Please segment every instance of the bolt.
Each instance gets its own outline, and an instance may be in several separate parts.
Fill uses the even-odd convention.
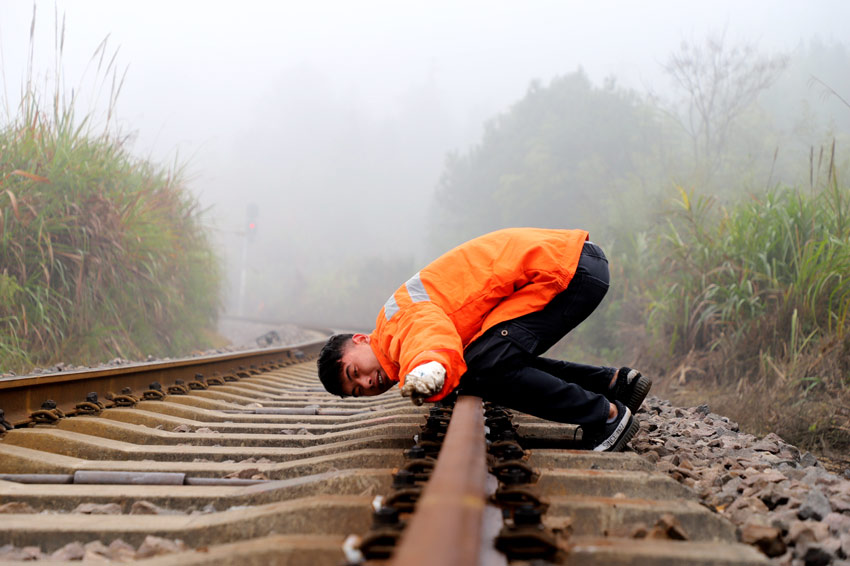
[[[516,433],[512,428],[507,430],[499,431],[493,431],[488,435],[488,439],[492,441],[516,441],[517,437]]]
[[[485,411],[485,419],[502,418],[507,418],[510,416],[501,408],[493,408]]]
[[[433,430],[438,430],[444,428],[448,426],[448,420],[443,418],[437,417],[429,417],[426,421],[426,428]]]
[[[149,385],[149,389],[158,391],[162,391],[162,385],[158,382],[154,382]]]
[[[95,403],[95,405],[98,401],[98,396],[96,392],[91,392],[86,395],[86,401],[91,403]]]
[[[410,449],[404,452],[404,457],[409,460],[424,459],[426,456],[426,452],[424,448],[419,445],[415,445]]]
[[[541,514],[540,510],[529,504],[523,504],[515,509],[513,518],[515,526],[526,526],[539,525],[541,522]]]
[[[41,406],[41,409],[50,410],[56,409],[57,406],[55,401],[51,399],[47,399],[49,400],[44,401]]]
[[[397,508],[390,506],[382,506],[373,513],[373,528],[377,528],[383,526],[390,526],[398,524],[399,520],[399,514]]]
[[[512,429],[512,424],[510,419],[505,416],[501,416],[488,419],[485,421],[485,425],[489,427],[493,431],[501,431],[508,430]]]
[[[511,468],[503,471],[499,475],[499,480],[505,485],[516,485],[528,483],[528,479],[525,473],[520,468]]]
[[[444,433],[425,428],[420,435],[421,440],[438,443],[442,443],[445,436]]]
[[[401,489],[405,488],[409,486],[415,485],[416,479],[416,475],[408,470],[401,469],[393,476],[392,489]]]
[[[450,418],[452,411],[451,409],[443,407],[432,406],[429,410],[429,416],[435,417]]]
[[[523,449],[516,444],[512,443],[499,446],[498,449],[493,451],[495,456],[500,460],[517,460],[522,458],[525,453]]]

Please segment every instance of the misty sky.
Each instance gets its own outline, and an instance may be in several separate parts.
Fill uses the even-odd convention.
[[[217,232],[223,241],[242,230],[245,201],[259,203],[262,229],[257,244],[271,263],[304,260],[309,251],[332,254],[330,241],[309,247],[306,240],[324,233],[366,253],[404,249],[417,253],[429,202],[447,152],[465,148],[479,140],[483,122],[522,97],[531,79],[549,80],[582,67],[596,84],[613,74],[623,86],[662,91],[668,86],[660,67],[683,40],[697,40],[725,30],[730,41],[752,41],[765,51],[788,49],[813,38],[847,41],[850,3],[843,0],[775,1],[500,1],[316,1],[60,0],[36,2],[36,76],[50,75],[54,58],[54,10],[67,18],[63,63],[66,85],[84,91],[95,73],[85,69],[93,51],[106,35],[119,67],[128,69],[118,104],[118,123],[124,132],[135,132],[134,153],[160,161],[187,160],[191,188],[211,211]],[[12,114],[24,78],[33,2],[29,0],[0,0],[0,41],[4,95]]]

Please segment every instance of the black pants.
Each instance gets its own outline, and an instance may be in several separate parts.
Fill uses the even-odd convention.
[[[565,290],[559,294],[543,309],[493,326],[465,349],[464,356],[468,368],[460,383],[463,393],[480,396],[489,401],[552,421],[576,424],[602,424],[608,416],[609,403],[604,395],[615,372],[614,368],[585,365],[539,357],[547,350],[589,316],[604,298],[609,286],[609,271],[606,257],[599,246],[585,242],[575,275]]]

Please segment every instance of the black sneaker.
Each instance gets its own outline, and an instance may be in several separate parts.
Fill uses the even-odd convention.
[[[642,375],[639,371],[627,367],[623,367],[618,370],[616,381],[612,391],[613,400],[619,401],[629,408],[632,413],[636,413],[647,395],[652,385],[652,379]]]
[[[587,449],[595,451],[605,451],[618,452],[623,450],[639,429],[639,424],[634,418],[630,410],[620,402],[615,400],[614,403],[618,412],[617,418],[611,423],[605,423],[601,429],[587,429],[583,427],[583,435],[588,436],[582,440]]]

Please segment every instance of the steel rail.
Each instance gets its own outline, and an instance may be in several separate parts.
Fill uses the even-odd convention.
[[[147,536],[182,541],[194,550],[152,559],[162,566],[292,563],[336,566],[344,557],[339,541],[373,536],[381,556],[367,557],[367,563],[476,565],[541,560],[547,563],[598,566],[613,564],[672,564],[692,566],[767,566],[765,557],[737,540],[735,526],[697,502],[697,496],[635,453],[597,453],[547,448],[553,441],[573,437],[573,428],[522,415],[483,414],[481,399],[461,396],[446,427],[447,409],[440,408],[420,427],[424,411],[394,394],[381,398],[342,400],[320,390],[311,358],[231,382],[219,390],[190,391],[194,401],[174,394],[130,408],[111,409],[98,416],[76,417],[0,434],[0,502],[14,504],[0,515],[0,562],[6,563],[2,548],[11,547],[12,556],[49,556],[72,544],[111,545],[120,537],[139,560]],[[405,532],[397,520],[380,522],[374,496],[393,490],[391,498],[412,505],[413,491],[420,501]],[[254,413],[254,405],[269,397],[282,404],[316,406],[315,416]],[[535,498],[546,505],[544,528],[554,536],[559,552],[553,557],[532,522]],[[434,449],[441,439],[443,448],[427,485],[422,483],[431,467],[423,446]],[[79,506],[110,505],[122,513],[105,520]],[[509,429],[523,445],[509,450],[498,435]],[[398,453],[419,432],[422,454]],[[642,541],[630,537],[640,522],[656,534]],[[363,418],[332,414],[362,407]],[[492,454],[485,454],[484,426],[489,427]],[[139,515],[132,511],[137,504],[143,512],[157,511],[159,515]],[[492,476],[486,473],[485,459],[494,459]],[[529,506],[522,515],[512,503]],[[524,500],[509,499],[521,490]]]
[[[414,513],[402,536],[391,563],[397,566],[432,566],[436,564],[448,566],[466,566],[480,564],[482,523],[486,501],[486,483],[487,471],[484,420],[482,400],[478,397],[462,396],[457,400],[435,468],[425,488]]]
[[[5,410],[5,419],[14,426],[24,425],[29,421],[29,417],[47,398],[55,401],[58,408],[66,413],[74,409],[77,403],[84,401],[89,392],[97,393],[101,401],[106,399],[108,393],[118,394],[125,386],[140,392],[147,389],[152,382],[159,382],[164,389],[182,379],[186,383],[193,381],[198,372],[209,378],[216,373],[226,374],[237,371],[240,366],[258,365],[281,362],[295,362],[301,354],[308,355],[317,354],[324,343],[323,339],[283,347],[265,348],[171,360],[46,374],[0,378],[0,409]]]

